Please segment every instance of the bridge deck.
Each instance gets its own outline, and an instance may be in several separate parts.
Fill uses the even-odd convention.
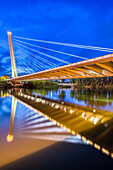
[[[102,149],[103,152],[107,154],[111,154],[112,158],[113,156],[113,137],[112,133],[113,127],[113,116],[112,112],[108,112],[81,106],[76,105],[67,103],[62,101],[53,100],[40,97],[36,97],[28,95],[29,94],[12,93],[15,97],[29,106],[36,110],[42,114],[42,116],[48,117],[49,120],[54,121],[55,121],[58,126],[64,127],[70,132],[74,135],[78,135],[83,139],[81,140],[87,141],[92,145],[93,145],[98,149]]]
[[[36,79],[43,80],[47,80],[64,79],[81,78],[87,78],[100,77],[113,76],[113,54],[109,54],[109,55],[104,56],[91,59],[90,59],[83,61],[72,64],[67,65],[51,69],[35,73],[26,75],[25,76],[21,76],[17,78],[9,79],[11,81],[19,81],[36,80]]]

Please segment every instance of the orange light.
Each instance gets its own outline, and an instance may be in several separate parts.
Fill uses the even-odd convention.
[[[95,143],[94,146],[96,149],[100,150],[100,146]]]
[[[13,140],[13,135],[9,134],[8,134],[7,138],[7,142],[12,142]]]
[[[108,155],[110,154],[109,151],[104,148],[102,148],[102,152]]]
[[[111,153],[111,157],[113,158],[113,153]]]
[[[80,138],[84,141],[88,140],[83,136]]]
[[[72,135],[75,135],[75,132],[73,130],[71,131]]]
[[[93,145],[93,142],[89,140],[88,139],[88,143],[91,145]]]

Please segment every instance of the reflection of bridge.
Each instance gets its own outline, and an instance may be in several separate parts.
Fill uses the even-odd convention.
[[[111,136],[112,132],[113,124],[113,116],[111,112],[102,111],[89,108],[85,107],[83,107],[67,103],[60,101],[53,100],[40,97],[31,96],[31,95],[18,92],[16,93],[12,93],[13,95],[23,103],[32,109],[38,112],[43,116],[54,122],[59,126],[66,129],[69,132],[73,134],[71,135],[76,135],[80,137],[82,140],[87,142],[95,147],[100,150],[100,149],[105,153],[109,155],[110,154],[113,158],[113,144],[111,140],[108,136]],[[13,129],[12,122],[14,121],[15,107],[14,102],[13,103],[12,107],[14,107],[12,111],[12,115],[10,127],[11,128],[9,133],[8,140],[13,140],[12,137],[12,127]],[[35,130],[36,132],[36,127],[38,127],[37,123],[34,119],[31,123]],[[23,130],[23,135],[25,135],[24,132]],[[29,133],[31,132],[26,132]]]
[[[79,62],[58,67],[41,71],[26,75],[20,76],[18,78],[16,67],[14,53],[12,39],[11,33],[9,31],[8,33],[9,43],[11,59],[12,69],[12,74],[13,78],[8,80],[10,80],[15,82],[18,81],[37,80],[47,80],[64,79],[81,78],[85,78],[102,77],[113,76],[113,54],[111,54],[104,56],[86,60],[84,61]],[[100,47],[92,47],[93,50],[98,50],[105,51],[106,49],[107,48],[100,49]],[[74,55],[57,51],[50,49],[49,50],[68,55],[70,55],[70,57],[74,56]],[[92,46],[87,46],[87,49],[90,49],[91,47]],[[83,48],[81,45],[79,48]],[[49,56],[50,58],[50,55],[46,55],[47,57]],[[41,46],[37,46],[35,47],[39,47]],[[20,41],[18,42],[23,42],[21,41]],[[26,43],[27,44],[29,45],[30,44]],[[48,49],[46,48],[45,48],[43,49]],[[61,60],[62,61],[64,62],[65,61]],[[107,51],[108,53],[108,48]],[[23,43],[25,43],[24,41]]]

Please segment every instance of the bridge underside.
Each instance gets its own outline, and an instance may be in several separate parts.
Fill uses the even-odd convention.
[[[90,59],[83,61],[72,64],[71,64],[64,66],[59,67],[52,69],[47,70],[35,73],[26,75],[25,76],[21,76],[17,78],[9,79],[9,80],[14,82],[19,81],[39,80],[48,80],[65,79],[82,78],[91,78],[113,76],[113,54],[109,54],[111,55],[108,55],[91,59]]]

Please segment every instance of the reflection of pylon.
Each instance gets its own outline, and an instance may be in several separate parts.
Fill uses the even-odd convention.
[[[8,36],[9,43],[10,53],[11,60],[12,72],[12,77],[14,78],[18,77],[16,66],[14,52],[12,40],[12,36],[11,32],[7,32]]]
[[[15,115],[17,104],[17,100],[13,95],[12,99],[12,103],[11,116],[10,122],[9,133],[7,137],[7,142],[12,142],[13,140],[13,131],[14,121]]]

